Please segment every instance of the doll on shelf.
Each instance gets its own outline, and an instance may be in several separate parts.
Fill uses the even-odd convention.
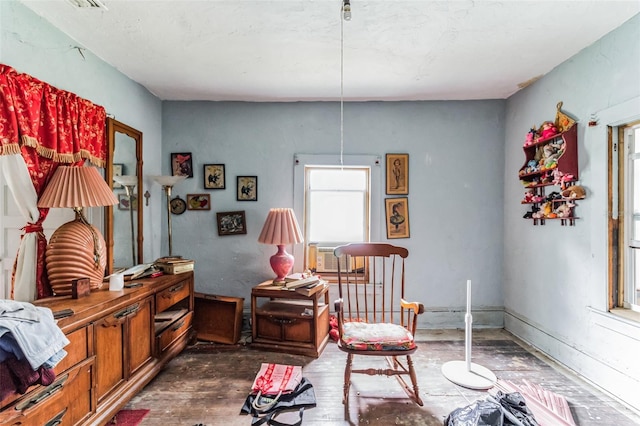
[[[557,134],[557,129],[554,123],[550,121],[545,121],[542,125],[540,129],[540,138],[538,139],[543,140],[549,138]]]

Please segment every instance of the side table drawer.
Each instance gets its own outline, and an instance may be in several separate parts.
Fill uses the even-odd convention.
[[[257,337],[274,340],[281,341],[313,343],[313,332],[314,322],[312,305],[281,302],[268,302],[256,311],[256,315]]]

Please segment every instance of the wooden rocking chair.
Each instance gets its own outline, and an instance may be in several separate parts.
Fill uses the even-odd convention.
[[[348,400],[352,374],[382,375],[395,376],[411,400],[422,407],[416,375],[411,356],[418,348],[414,340],[418,315],[424,313],[424,306],[416,302],[410,303],[404,300],[405,289],[404,263],[409,251],[405,248],[381,243],[353,243],[337,247],[333,252],[338,261],[339,298],[335,303],[339,331],[338,348],[347,353],[344,376],[343,403],[348,413]],[[385,357],[388,365],[386,369],[369,368],[365,369],[351,369],[354,355]],[[405,379],[406,375],[410,379],[411,387]]]

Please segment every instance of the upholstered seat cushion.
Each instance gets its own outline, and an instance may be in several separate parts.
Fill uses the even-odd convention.
[[[388,323],[376,323],[372,324],[363,322],[346,322],[343,327],[342,344],[349,349],[378,351],[393,350],[410,350],[415,348],[414,336],[406,329],[400,325]]]

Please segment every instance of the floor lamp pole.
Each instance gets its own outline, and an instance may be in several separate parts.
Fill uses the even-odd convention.
[[[132,265],[137,265],[136,257],[135,242],[134,224],[133,207],[133,189],[136,185],[124,185],[129,202],[130,225],[131,231],[132,260]]]
[[[442,365],[442,372],[445,377],[452,382],[461,386],[472,389],[481,390],[489,389],[494,386],[497,380],[495,374],[488,369],[471,361],[472,330],[471,297],[471,281],[467,279],[467,293],[465,321],[465,361],[450,361]]]
[[[172,257],[172,221],[171,214],[170,197],[171,199],[172,186],[168,185],[165,185],[164,188],[166,194],[167,216],[168,236],[169,256]]]

